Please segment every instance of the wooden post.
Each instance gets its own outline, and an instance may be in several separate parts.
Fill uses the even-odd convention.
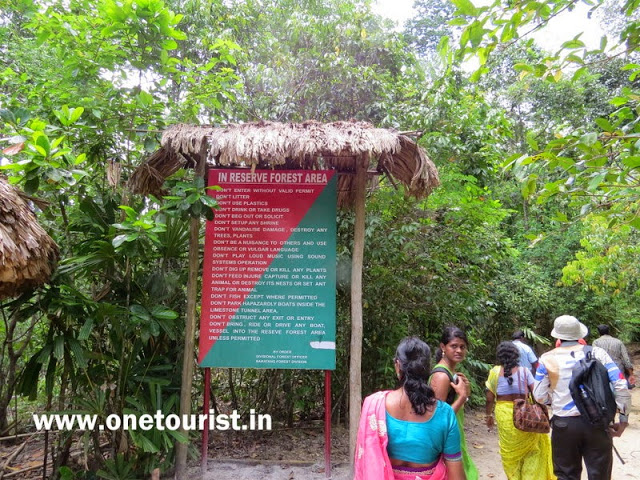
[[[350,352],[349,391],[349,450],[350,460],[353,465],[357,432],[359,424],[362,396],[361,389],[361,367],[363,324],[362,299],[362,276],[365,234],[365,210],[367,171],[370,156],[366,154],[356,159],[355,192],[355,218],[354,239],[352,257],[351,286],[351,329]]]
[[[325,442],[324,449],[325,471],[325,478],[329,479],[332,477],[331,458],[331,404],[332,406],[331,398],[331,370],[325,370],[325,398],[324,403],[325,411],[324,426]]]
[[[208,451],[209,431],[210,427],[209,423],[210,397],[210,388],[211,368],[204,368],[204,400],[203,413],[205,416],[202,435],[201,456],[201,474],[203,479],[207,471],[208,465]]]
[[[198,288],[199,258],[199,242],[200,222],[199,218],[192,218],[190,225],[189,258],[189,268],[187,288],[187,304],[181,386],[180,403],[180,418],[182,419],[191,414],[192,384],[194,368],[195,335],[196,323],[196,307]],[[188,444],[176,441],[176,461],[175,480],[186,480]],[[204,177],[208,150],[208,143],[205,139],[201,148],[196,169],[196,177]],[[181,425],[179,432],[188,437],[190,433]]]

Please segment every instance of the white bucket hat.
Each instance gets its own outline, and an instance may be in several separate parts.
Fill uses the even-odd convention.
[[[563,315],[556,318],[554,322],[554,327],[551,333],[552,337],[562,340],[578,340],[584,338],[588,333],[588,328],[574,317],[569,315]]]

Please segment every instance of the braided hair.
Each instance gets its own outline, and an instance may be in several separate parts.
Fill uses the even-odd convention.
[[[498,363],[504,367],[504,376],[510,386],[513,384],[512,369],[518,366],[520,358],[520,353],[517,347],[511,341],[503,341],[498,345],[496,355]]]
[[[408,397],[415,413],[421,415],[425,414],[428,407],[436,403],[435,393],[428,383],[428,378],[431,370],[430,349],[426,343],[416,337],[407,337],[401,341],[397,348],[395,359],[398,363],[400,376],[399,381]]]

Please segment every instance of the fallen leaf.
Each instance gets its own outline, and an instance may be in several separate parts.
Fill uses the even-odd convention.
[[[5,148],[2,152],[7,155],[15,155],[17,154],[24,149],[24,142],[22,142],[10,146]]]

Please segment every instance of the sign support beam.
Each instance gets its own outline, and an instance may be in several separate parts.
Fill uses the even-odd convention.
[[[355,197],[355,220],[351,278],[351,330],[350,353],[349,390],[349,452],[351,464],[353,464],[360,414],[362,397],[361,388],[361,367],[363,324],[362,299],[362,277],[365,235],[365,210],[367,171],[370,156],[366,154],[356,158]]]
[[[199,251],[199,242],[200,222],[199,218],[192,218],[190,225],[189,258],[189,268],[187,288],[187,303],[183,359],[180,401],[180,419],[191,414],[192,382],[193,378],[196,322],[196,309],[198,289]],[[186,480],[188,444],[176,441],[176,461],[175,480]],[[196,169],[196,177],[204,177],[208,150],[208,143],[203,140]],[[188,437],[189,433],[182,424],[178,431]]]
[[[331,370],[325,370],[325,400],[324,404],[325,408],[325,447],[324,451],[325,461],[325,478],[330,479],[332,475],[331,466],[331,408],[332,404],[331,387]]]
[[[205,416],[203,426],[201,452],[201,473],[203,478],[208,468],[208,456],[209,424],[210,394],[210,390],[211,368],[204,368],[204,398],[203,413]]]

